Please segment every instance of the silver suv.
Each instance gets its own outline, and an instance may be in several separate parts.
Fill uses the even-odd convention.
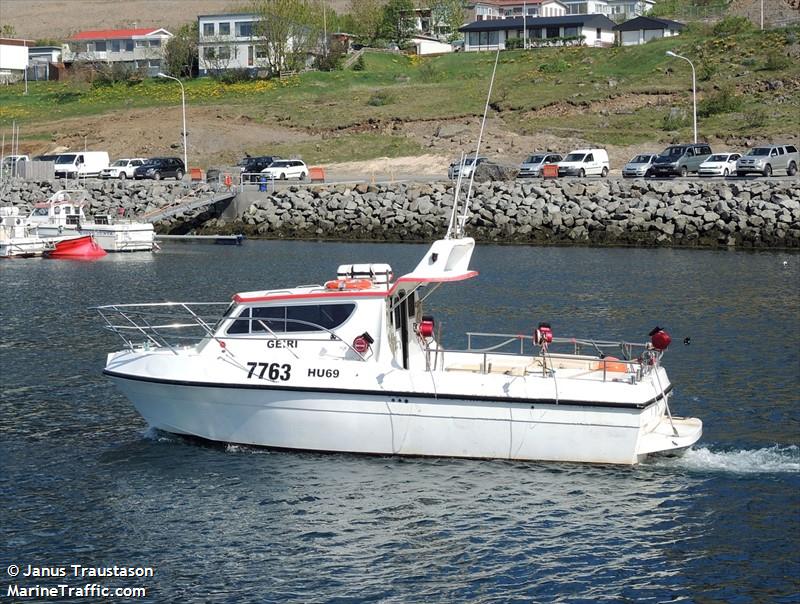
[[[766,177],[771,176],[775,171],[784,172],[790,176],[794,176],[800,163],[797,148],[793,145],[768,145],[756,147],[751,149],[737,161],[736,168],[737,175],[742,176],[752,172],[757,172]]]

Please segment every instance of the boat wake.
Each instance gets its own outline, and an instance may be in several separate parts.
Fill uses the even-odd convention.
[[[800,473],[800,447],[793,445],[775,445],[771,447],[756,449],[717,451],[705,447],[690,449],[682,457],[656,458],[646,464],[659,467],[681,468],[694,471],[709,472],[725,472],[739,474],[774,473]]]

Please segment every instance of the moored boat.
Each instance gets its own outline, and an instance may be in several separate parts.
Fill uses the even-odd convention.
[[[37,203],[25,222],[39,237],[46,238],[60,237],[70,235],[91,235],[104,250],[114,252],[141,251],[152,251],[156,248],[153,224],[116,218],[106,214],[87,217],[84,210],[88,203],[86,192],[82,190],[63,190],[55,192],[46,202]]]
[[[0,258],[25,257],[41,256],[48,246],[47,241],[38,236],[25,226],[25,219],[19,215],[19,208],[11,206],[2,206],[0,210]]]
[[[93,236],[81,236],[64,238],[54,241],[52,247],[45,251],[44,255],[49,258],[58,259],[96,259],[107,255],[106,251],[95,241]]]

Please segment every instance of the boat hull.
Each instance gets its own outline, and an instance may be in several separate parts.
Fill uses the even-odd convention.
[[[665,409],[665,398],[642,409],[573,404],[539,404],[409,395],[332,392],[313,390],[202,385],[122,376],[107,372],[151,426],[164,431],[216,441],[290,449],[372,454],[582,462],[635,465],[652,452],[684,449],[700,438],[702,427],[699,422],[676,447],[666,438],[650,435],[648,452],[642,453],[641,444],[650,431],[643,426],[657,424]]]
[[[72,225],[61,227],[53,225],[38,225],[37,234],[41,237],[57,237],[67,235],[91,235],[105,251],[110,252],[152,251],[155,247],[155,234],[151,224],[121,224],[99,225],[90,223],[81,225],[80,229]]]

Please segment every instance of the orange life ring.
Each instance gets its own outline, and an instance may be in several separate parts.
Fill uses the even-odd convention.
[[[371,280],[367,279],[339,279],[326,282],[325,284],[325,288],[331,290],[361,290],[370,288],[372,284]]]
[[[609,356],[597,362],[593,368],[593,370],[611,372],[620,372],[624,373],[627,372],[628,368],[627,364],[620,361],[615,357]]]

